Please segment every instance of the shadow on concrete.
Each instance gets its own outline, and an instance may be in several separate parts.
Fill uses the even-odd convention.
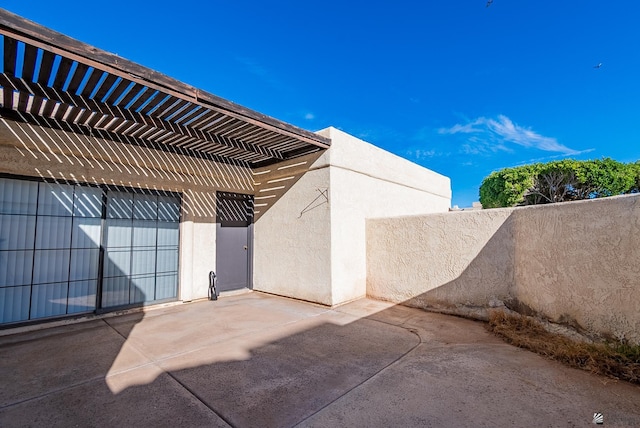
[[[366,299],[332,309],[254,292],[249,294],[153,310],[144,317],[137,313],[0,339],[0,355],[4,384],[0,397],[0,425],[5,426],[108,426],[224,426],[253,427],[325,426],[583,426],[591,422],[592,413],[601,410],[610,426],[631,426],[640,419],[640,387],[614,382],[548,361],[536,355],[505,344],[485,331],[481,323]]]

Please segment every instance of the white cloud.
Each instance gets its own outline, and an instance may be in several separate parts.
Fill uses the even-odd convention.
[[[481,117],[465,124],[457,124],[449,128],[440,128],[437,133],[450,135],[459,134],[474,134],[475,138],[471,138],[461,149],[466,153],[471,154],[492,151],[512,151],[507,144],[512,143],[523,147],[559,153],[563,155],[576,155],[580,152],[561,144],[554,138],[541,135],[528,128],[515,124],[510,118],[500,114],[496,119]]]
[[[516,166],[525,165],[535,163],[546,162],[555,159],[561,158],[565,156],[566,155],[560,154],[559,155],[555,155],[536,158],[530,159],[523,161],[519,162]],[[595,149],[591,148],[591,149],[582,150],[572,154],[573,155],[579,155],[589,153],[594,151]]]
[[[304,117],[307,120],[311,120],[315,119],[315,115],[313,113],[309,112],[305,114]]]
[[[465,154],[475,155],[479,154],[485,150],[481,150],[482,146],[469,144],[463,144],[461,147],[460,151]]]
[[[407,156],[408,156],[416,160],[422,160],[431,158],[439,154],[434,150],[414,149],[410,149],[406,151]]]

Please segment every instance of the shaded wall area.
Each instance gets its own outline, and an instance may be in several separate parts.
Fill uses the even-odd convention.
[[[317,133],[331,139],[331,148],[321,154],[309,156],[256,171],[256,210],[254,272],[254,289],[331,306],[342,304],[366,296],[366,232],[365,219],[386,216],[446,212],[450,205],[451,192],[448,178],[392,154],[334,128],[328,128]],[[297,170],[304,167],[303,177]]]
[[[633,343],[640,342],[640,244],[640,194],[595,200],[531,207],[458,212],[420,216],[367,220],[367,294],[372,297],[417,307],[486,320],[490,308],[508,308],[527,315],[536,315],[553,322],[570,326],[585,334],[607,338],[626,339]]]
[[[216,270],[216,191],[254,194],[254,181],[252,171],[239,163],[208,155],[178,148],[167,149],[144,140],[93,129],[72,128],[67,123],[4,110],[0,119],[0,174],[26,178],[31,177],[55,183],[98,185],[111,191],[131,189],[149,189],[161,195],[181,194],[180,249],[180,301],[207,297],[209,271]]]

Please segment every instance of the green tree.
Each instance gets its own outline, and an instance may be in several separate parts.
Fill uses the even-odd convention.
[[[524,166],[511,168],[506,168],[496,172],[492,172],[489,176],[484,179],[480,187],[480,202],[484,208],[490,208],[514,206],[522,202],[526,191],[534,185],[534,176],[541,164],[534,164]]]
[[[582,198],[583,192],[583,185],[579,180],[577,171],[579,164],[575,160],[570,160],[555,161],[539,165],[533,176],[533,185],[526,190],[521,205],[530,205],[563,202]]]
[[[629,164],[629,169],[633,172],[631,172],[634,178],[634,183],[631,189],[630,193],[640,193],[640,161],[636,161],[635,163]]]
[[[577,173],[579,181],[587,186],[591,193],[586,197],[604,197],[621,194],[629,193],[635,183],[635,172],[633,168],[633,164],[626,164],[618,162],[609,158],[604,158],[600,160],[592,160],[580,162],[577,167]]]
[[[595,160],[580,161],[571,159],[507,168],[493,172],[484,179],[480,187],[480,201],[485,208],[506,207],[522,205],[542,204],[603,197],[621,194],[640,192],[640,161],[627,164],[607,158]]]

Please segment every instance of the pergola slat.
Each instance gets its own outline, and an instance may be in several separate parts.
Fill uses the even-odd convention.
[[[183,100],[176,103],[172,106],[167,106],[168,108],[158,115],[153,115],[163,120],[168,118],[173,114],[182,108],[190,104],[189,101],[188,101]]]
[[[23,92],[19,92],[18,95],[18,101],[17,110],[20,111],[25,111],[28,103],[29,98],[29,94]]]
[[[124,107],[126,107],[140,92],[145,87],[139,83],[135,83],[134,85],[118,104]]]
[[[213,132],[219,135],[224,136],[227,134],[235,132],[237,129],[241,128],[247,124],[236,119],[226,123],[226,124],[208,132]]]
[[[73,63],[73,61],[67,58],[62,58],[59,65],[53,84],[53,87],[56,89],[62,90],[63,86],[67,79],[71,68]]]
[[[26,89],[26,85],[18,79],[9,76],[4,73],[0,74],[0,85],[5,88],[11,90],[11,91],[16,90]]]
[[[6,74],[2,73],[0,76],[0,85],[3,89],[3,106],[6,108],[13,109],[13,96],[14,86],[12,82]]]
[[[188,109],[187,113],[183,114],[181,113],[179,118],[176,121],[176,123],[181,123],[185,124],[197,116],[205,113],[205,110],[199,106],[194,106],[194,108]]]
[[[24,57],[23,64],[22,78],[29,82],[33,81],[36,63],[37,61],[38,49],[30,44],[26,44],[25,47]]]
[[[68,92],[75,94],[77,91],[80,85],[84,79],[89,68],[86,64],[78,64],[72,79],[67,89]]]
[[[37,82],[44,86],[48,85],[49,78],[51,74],[55,58],[55,54],[48,51],[44,51],[43,54],[39,71]]]
[[[98,113],[89,118],[86,124],[89,127],[93,127],[105,116],[102,114]]]
[[[96,86],[101,78],[103,74],[103,72],[94,68],[87,82],[80,95],[85,98],[89,100],[90,95],[94,90]]]
[[[144,88],[146,88],[143,94],[141,94],[139,98],[130,106],[130,110],[135,112],[136,111],[143,105],[152,97],[153,97],[155,93],[157,97],[159,95],[155,92],[157,91],[152,90],[147,87]]]
[[[105,101],[108,104],[113,105],[118,98],[122,95],[127,88],[131,82],[127,81],[123,79],[117,85]]]
[[[219,129],[223,128],[223,127],[237,119],[230,117],[224,117],[220,120],[211,122],[205,126],[200,127],[199,129],[203,131],[214,133]]]
[[[41,108],[43,103],[45,102],[45,98],[44,98],[40,96],[35,96],[31,106],[31,110],[26,113],[35,114],[33,115],[38,114]]]
[[[11,76],[15,76],[16,65],[17,45],[17,41],[13,39],[8,37],[4,37],[4,73],[5,73]]]
[[[265,164],[285,159],[296,150],[318,151],[329,146],[329,140],[250,110],[184,84],[138,65],[73,40],[0,9],[0,33],[4,40],[4,74],[0,75],[0,82],[4,89],[4,108],[26,113],[29,118],[43,116],[43,121],[51,126],[60,126],[64,123],[86,132],[86,127],[95,128],[97,132],[128,139],[144,140],[162,147],[170,146],[193,153],[220,156],[232,162]],[[22,61],[22,76],[16,77],[14,73]],[[19,48],[19,43],[24,43],[24,49]]]
[[[113,106],[109,108],[110,114],[115,115],[113,116],[121,117],[127,120],[133,121],[137,121],[137,116],[128,110],[120,107],[121,106]]]
[[[58,103],[52,100],[47,100],[45,104],[44,109],[42,115],[45,117],[49,117]]]
[[[93,98],[97,102],[102,102],[102,100],[106,95],[112,87],[115,82],[118,78],[118,77],[110,73],[103,82]]]
[[[84,124],[89,118],[93,113],[91,110],[84,110],[76,120],[76,122],[80,124]]]
[[[73,108],[68,105],[64,104],[59,104],[57,110],[55,110],[55,114],[52,116],[57,120],[62,120],[66,113],[69,108]]]
[[[152,111],[155,108],[165,104],[168,102],[172,103],[177,99],[170,98],[166,99],[166,95],[158,93],[147,105],[143,107],[140,113],[145,114]]]
[[[221,113],[215,111],[211,111],[188,125],[190,127],[196,129],[200,129],[206,126],[208,123],[223,119],[225,116]]]

